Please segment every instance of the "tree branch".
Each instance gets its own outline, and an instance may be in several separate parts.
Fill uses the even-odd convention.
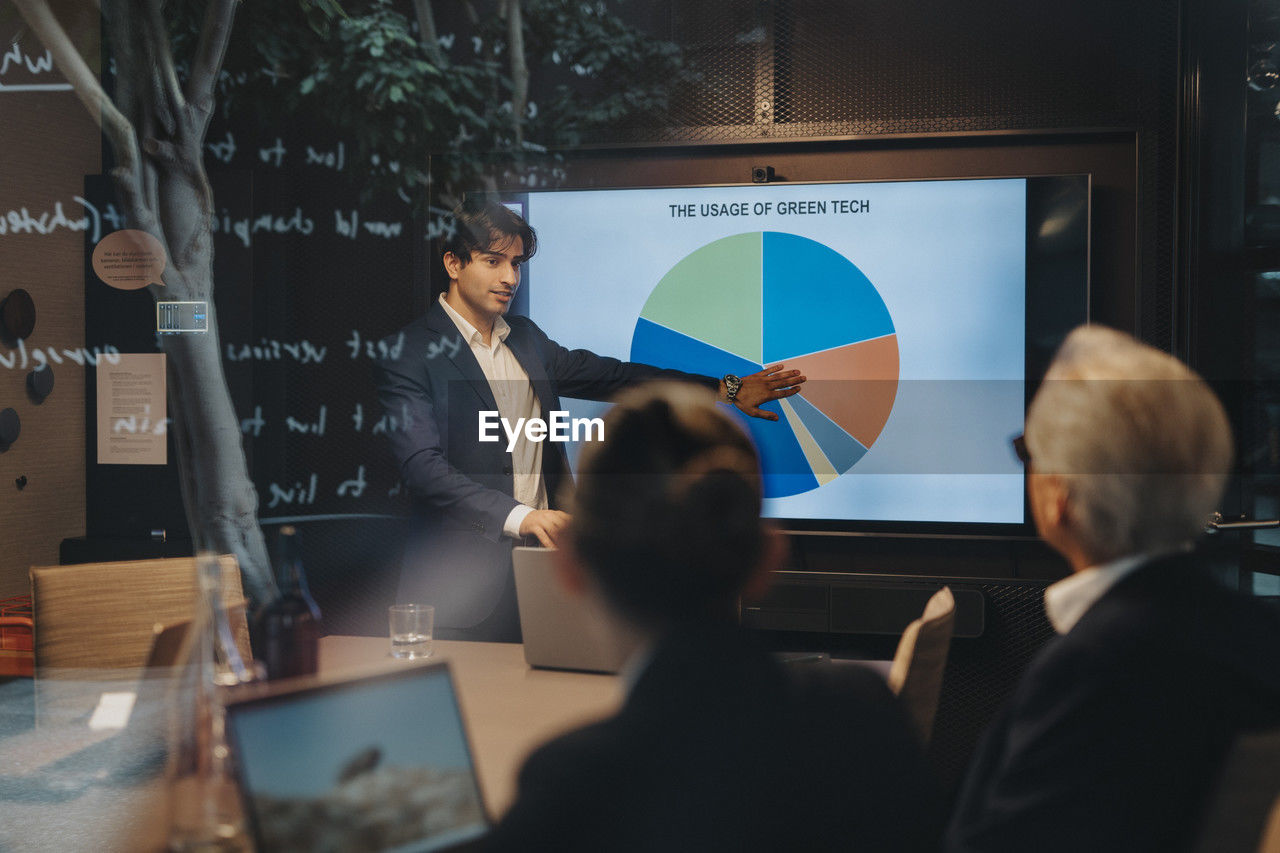
[[[174,66],[168,31],[161,14],[161,0],[143,0],[139,4],[138,16],[142,23],[140,27],[152,65],[151,73],[155,90],[153,101],[160,109],[160,119],[167,133],[175,134],[177,118],[185,113],[186,103]]]
[[[490,113],[501,102],[498,75],[487,75],[489,88],[489,102],[486,108],[486,114]],[[469,22],[478,35],[482,31],[480,16],[472,0],[461,0],[464,12]],[[490,39],[487,46],[488,54],[488,61],[497,64],[496,50],[497,46],[496,40]],[[488,174],[485,178],[487,191],[492,191],[487,185],[492,184],[496,186],[496,182]],[[501,147],[501,140],[491,140],[490,143],[495,151]],[[499,7],[499,15],[505,14],[505,3],[500,0]]]
[[[117,160],[124,169],[136,173],[139,159],[134,128],[128,120],[107,97],[93,71],[89,68],[52,12],[46,0],[14,0],[14,5],[54,59],[56,64],[90,114],[111,142]]]
[[[521,0],[506,0],[507,33],[510,56],[510,70],[513,84],[512,101],[512,121],[517,153],[523,149],[523,121],[528,98],[529,72],[526,61],[524,45]]]
[[[431,62],[439,68],[444,64],[444,57],[439,44],[438,35],[431,0],[414,0],[413,4],[420,32],[420,41]]]
[[[238,0],[210,0],[206,13],[186,90],[187,101],[207,118],[212,112],[213,93],[224,58]]]
[[[468,21],[473,27],[477,27],[480,22],[480,17],[476,9],[471,0],[461,0],[464,11]]]

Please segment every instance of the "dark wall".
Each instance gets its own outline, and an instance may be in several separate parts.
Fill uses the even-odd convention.
[[[822,139],[889,139],[1032,130],[1127,128],[1136,131],[1138,287],[1134,295],[1133,331],[1166,350],[1173,342],[1175,311],[1173,296],[1179,143],[1180,25],[1183,4],[1150,0],[1122,3],[1093,0],[1065,4],[1027,3],[1014,0],[902,3],[891,0],[776,0],[772,2],[669,0],[646,5],[643,20],[661,35],[681,43],[703,79],[676,101],[670,126],[620,128],[599,133],[593,141],[602,144],[679,141],[700,143]]]

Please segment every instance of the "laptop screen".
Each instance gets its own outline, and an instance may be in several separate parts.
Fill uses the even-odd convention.
[[[446,664],[428,664],[337,683],[319,684],[279,694],[233,702],[227,708],[227,731],[236,756],[237,773],[259,850],[267,851],[354,850],[387,851],[437,851],[483,836],[488,828],[468,743]]]

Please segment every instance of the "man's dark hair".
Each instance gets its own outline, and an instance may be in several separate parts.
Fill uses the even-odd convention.
[[[523,218],[501,203],[491,200],[483,194],[470,194],[453,210],[454,232],[443,240],[442,253],[452,253],[457,256],[464,266],[471,261],[473,252],[484,252],[494,247],[503,248],[517,237],[521,239],[523,250],[517,261],[523,262],[533,256],[536,250],[536,232]]]
[[[622,396],[606,416],[603,441],[589,444],[583,453],[573,505],[573,530],[579,556],[614,609],[641,625],[656,629],[732,619],[737,597],[763,558],[764,532],[760,516],[762,494],[758,459],[750,439],[714,402],[707,390],[677,383],[651,383]]]

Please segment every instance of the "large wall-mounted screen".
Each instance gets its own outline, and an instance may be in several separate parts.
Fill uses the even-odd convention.
[[[1028,392],[1028,285],[1042,273],[1044,230],[1064,227],[1064,212],[1080,207],[1087,220],[1088,178],[1019,178],[547,191],[516,196],[539,235],[539,249],[526,272],[527,311],[553,339],[605,355],[711,375],[745,375],[777,363],[801,370],[809,378],[798,395],[768,406],[780,416],[776,422],[742,417],[762,455],[767,516],[799,524],[1024,525],[1023,473],[1008,444],[1021,430]],[[600,415],[601,404],[565,401],[574,418]],[[1074,257],[1087,257],[1087,228],[1080,228],[1082,245],[1068,247]],[[1083,306],[1088,280],[1082,280],[1072,300]]]

